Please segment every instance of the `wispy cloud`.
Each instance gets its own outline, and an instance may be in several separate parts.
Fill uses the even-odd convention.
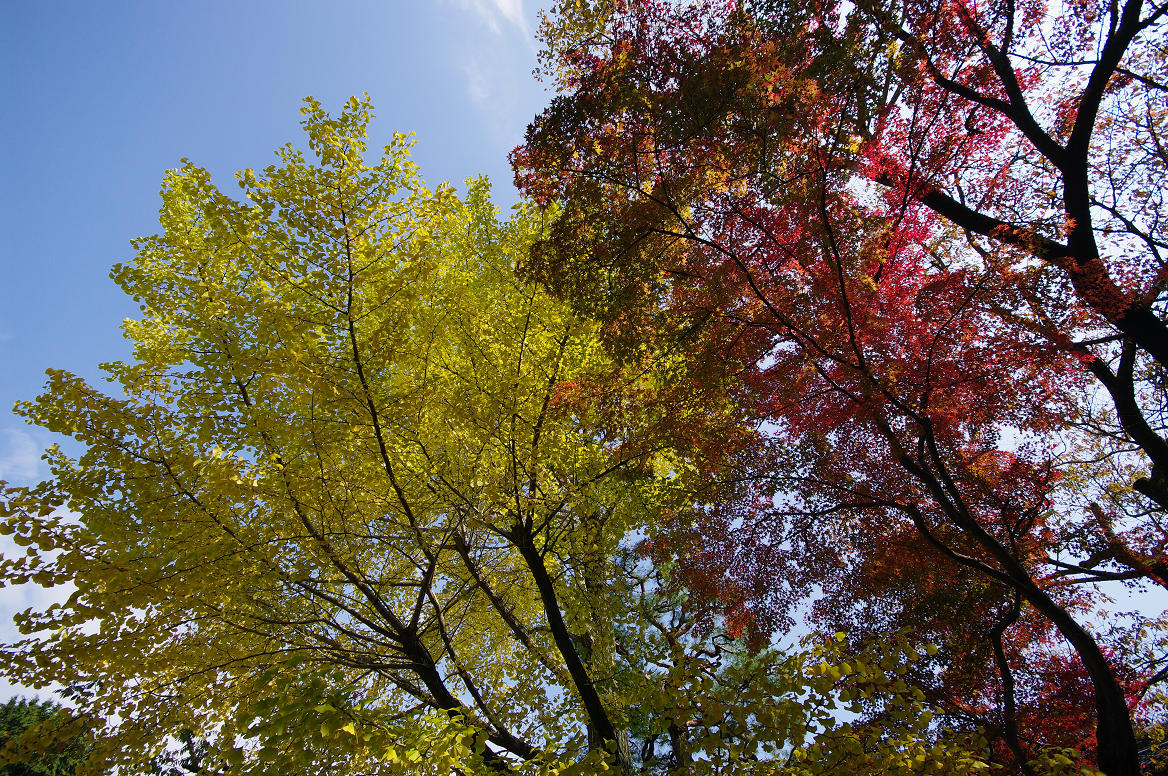
[[[488,28],[496,34],[502,34],[504,25],[514,26],[526,38],[530,38],[530,31],[524,13],[523,0],[454,0],[454,2],[465,10],[472,11],[479,15]]]
[[[485,104],[491,96],[489,80],[479,62],[468,62],[461,67],[465,75],[467,92],[472,101],[479,105]]]
[[[40,464],[41,449],[28,433],[13,429],[5,429],[3,433],[3,440],[0,444],[0,479],[18,482],[29,481],[37,479]]]
[[[523,0],[491,0],[491,3],[500,14],[509,22],[518,28],[525,36],[529,36],[530,34],[524,13]]]
[[[528,114],[528,106],[520,104],[525,96],[523,85],[530,81],[530,74],[536,63],[537,46],[528,17],[535,8],[548,4],[546,0],[443,0],[445,4],[463,13],[452,39],[452,58],[464,77],[466,98],[478,109],[488,137],[493,144],[505,146],[508,150],[521,140],[523,123],[516,124],[515,116]]]

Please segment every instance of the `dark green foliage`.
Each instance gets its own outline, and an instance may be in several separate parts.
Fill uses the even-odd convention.
[[[29,700],[17,697],[9,700],[0,707],[0,776],[72,776],[77,766],[86,759],[89,746],[79,735],[72,737],[31,758],[24,755],[19,743],[26,733],[35,733],[35,729],[51,729],[55,725],[61,725],[69,721],[68,710],[52,701]]]

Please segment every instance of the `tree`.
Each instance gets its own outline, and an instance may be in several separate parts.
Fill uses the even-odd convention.
[[[646,2],[563,3],[545,25],[549,61],[563,93],[532,125],[515,156],[517,180],[536,202],[562,205],[549,238],[536,245],[527,271],[609,325],[610,338],[685,350],[695,371],[713,378],[753,414],[761,446],[697,520],[690,575],[711,580],[768,623],[813,583],[827,587],[826,617],[869,605],[888,619],[927,626],[954,650],[991,657],[999,675],[988,693],[1014,767],[1025,772],[1031,743],[1020,739],[1016,674],[1028,649],[1059,633],[1088,677],[1096,708],[1099,765],[1109,774],[1137,772],[1122,644],[1106,648],[1076,618],[1095,594],[1085,583],[1138,578],[1160,584],[1165,538],[1153,472],[1132,484],[1151,501],[1107,503],[1061,451],[1067,443],[1097,448],[1096,460],[1131,462],[1133,446],[1155,464],[1161,432],[1156,408],[1162,272],[1159,204],[1139,194],[1164,166],[1156,151],[1163,116],[1156,58],[1162,9],[1078,7],[1064,24],[1031,5]],[[1104,103],[1137,141],[1107,159],[1109,134],[1092,129]],[[1101,427],[1084,371],[1103,383],[1115,410]],[[970,690],[973,677],[956,671],[942,678]],[[1036,51],[1045,44],[1057,49],[1057,62]],[[1035,116],[1058,125],[1043,136]],[[981,652],[970,653],[971,623]],[[1080,54],[1098,42],[1099,56]]]
[[[626,773],[817,773],[821,761],[862,773],[969,772],[978,766],[961,737],[930,729],[924,697],[896,673],[910,646],[894,636],[845,663],[839,639],[786,655],[748,652],[723,621],[677,587],[667,559],[655,563],[637,547],[665,514],[685,509],[702,468],[662,445],[641,444],[630,429],[657,422],[658,396],[676,394],[679,374],[669,360],[621,368],[603,352],[596,327],[512,271],[546,226],[546,217],[524,207],[500,224],[484,181],[471,181],[462,200],[449,187],[427,190],[407,156],[408,139],[398,135],[376,163],[365,162],[369,103],[353,99],[335,119],[310,99],[303,113],[310,155],[286,145],[274,166],[238,175],[244,199],[229,198],[190,162],[165,176],[160,234],[137,241],[135,261],[115,267],[112,277],[141,304],[142,318],[124,323],[134,358],[104,366],[120,395],[107,395],[74,375],[52,371],[44,395],[19,407],[28,419],[80,442],[79,458],[50,449],[51,482],[5,490],[4,527],[28,553],[0,566],[6,583],[74,584],[67,602],[18,618],[26,639],[4,647],[8,675],[32,687],[53,681],[83,687],[82,705],[96,737],[90,765],[146,766],[176,740],[199,741],[199,766],[245,773],[585,773],[612,767]],[[877,734],[831,714],[846,692],[848,708],[879,706],[897,721]],[[670,429],[685,421],[684,402],[671,400]]]
[[[0,706],[0,772],[6,776],[72,776],[78,765],[86,759],[90,747],[84,736],[78,729],[74,718],[67,709],[51,701],[39,701],[15,697]],[[46,748],[36,747],[35,740],[43,737],[54,738],[54,745]]]
[[[1152,474],[1135,480],[1134,487],[1163,510],[1168,504],[1159,479],[1165,460],[1163,422],[1153,404],[1138,397],[1142,371],[1168,365],[1168,333],[1162,317],[1164,244],[1162,194],[1154,190],[1165,169],[1163,29],[1166,7],[1137,1],[1121,4],[1080,4],[1066,18],[1040,4],[1008,3],[982,8],[909,3],[897,8],[865,7],[857,16],[872,36],[900,46],[903,60],[890,62],[889,77],[901,94],[879,100],[870,126],[857,128],[866,136],[867,175],[889,188],[889,196],[909,199],[963,230],[966,242],[1000,262],[1042,261],[1069,282],[1076,300],[1091,312],[1090,323],[1105,336],[1075,341],[1076,331],[1058,326],[1041,303],[1025,323],[1079,354],[1113,401],[1121,429],[1152,463]],[[1116,557],[1121,564],[1139,566],[1139,562]]]

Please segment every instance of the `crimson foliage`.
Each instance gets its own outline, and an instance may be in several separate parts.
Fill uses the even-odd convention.
[[[519,185],[535,201],[562,205],[553,233],[531,256],[529,272],[607,322],[613,348],[628,355],[647,345],[684,351],[695,383],[714,387],[747,408],[757,439],[683,533],[691,582],[716,592],[739,619],[768,634],[813,586],[822,591],[818,619],[871,634],[911,624],[945,646],[931,679],[957,720],[989,729],[1009,766],[1023,773],[1040,745],[1093,747],[1088,731],[1097,726],[1097,764],[1111,776],[1139,772],[1130,709],[1154,672],[1134,659],[1132,640],[1104,643],[1081,623],[1103,580],[1165,582],[1168,450],[1160,411],[1168,346],[1163,313],[1165,214],[1159,184],[1167,163],[1163,5],[1073,3],[1057,12],[1041,2],[905,0],[896,3],[631,1],[598,4],[565,3],[545,24],[549,63],[562,93],[532,125],[514,157]],[[1127,478],[1100,485],[1100,461]]]

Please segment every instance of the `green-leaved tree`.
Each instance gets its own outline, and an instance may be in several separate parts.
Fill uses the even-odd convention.
[[[78,727],[76,717],[67,709],[52,701],[13,697],[0,706],[0,776],[73,776],[79,764],[87,759],[90,748],[83,730]]]

